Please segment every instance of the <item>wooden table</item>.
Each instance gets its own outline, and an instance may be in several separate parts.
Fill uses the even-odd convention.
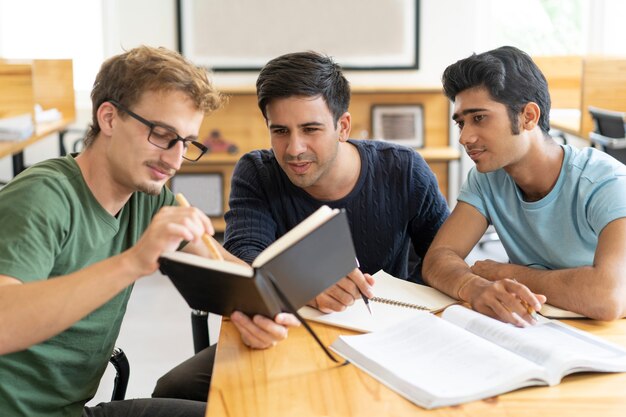
[[[330,361],[303,328],[292,329],[287,340],[268,350],[250,350],[241,343],[239,334],[230,321],[223,321],[206,415],[211,417],[224,416],[234,417],[323,416],[432,416],[466,417],[470,416],[543,417],[582,416],[626,417],[626,374],[577,374],[566,377],[561,384],[553,387],[530,387],[496,397],[463,405],[432,410],[424,410],[400,396],[352,365],[340,366]],[[571,320],[566,322],[626,347],[626,320],[607,323],[584,320]],[[354,334],[349,331],[319,324],[311,325],[328,346],[340,334]]]
[[[60,133],[60,153],[64,155],[63,137],[62,133],[67,130],[68,126],[74,121],[73,118],[65,118],[57,121],[37,124],[34,133],[27,139],[16,141],[0,141],[0,158],[12,155],[13,157],[13,167],[14,175],[16,175],[24,169],[23,160],[23,150],[27,147],[43,139],[48,136],[56,133]]]
[[[582,137],[581,128],[581,114],[580,110],[574,109],[552,109],[550,113],[550,125],[551,127],[562,131],[568,134],[586,139]]]

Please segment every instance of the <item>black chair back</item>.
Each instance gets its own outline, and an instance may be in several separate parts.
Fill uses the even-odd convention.
[[[612,111],[590,106],[588,110],[594,121],[595,127],[595,131],[590,134],[590,139],[593,145],[622,162],[626,164],[626,113]]]
[[[595,127],[595,131],[601,135],[612,138],[622,138],[626,137],[625,120],[625,113],[612,111],[590,106],[588,109],[594,121]]]

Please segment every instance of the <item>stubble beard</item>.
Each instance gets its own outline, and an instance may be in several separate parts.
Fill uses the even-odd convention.
[[[164,182],[160,182],[147,180],[146,182],[140,183],[135,184],[136,190],[147,194],[153,196],[159,195],[161,193],[164,186]],[[164,170],[169,170],[169,179],[171,179],[176,172],[171,168],[163,164],[158,161],[149,161],[144,164],[149,167],[154,166],[158,167]]]
[[[305,189],[315,185],[327,174],[337,157],[337,151],[327,162],[320,165],[316,155],[309,156],[311,157],[285,159],[285,165],[289,161],[301,159],[307,160],[311,162],[311,168],[315,168],[315,172],[308,172],[303,175],[299,175],[292,173],[288,174],[289,177],[292,183],[300,188]]]
[[[152,196],[156,196],[160,194],[163,188],[164,184],[156,185],[158,184],[137,184],[136,189],[140,192],[142,192]]]

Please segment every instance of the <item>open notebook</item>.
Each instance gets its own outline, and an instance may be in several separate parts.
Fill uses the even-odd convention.
[[[587,318],[583,315],[559,308],[546,303],[539,312],[539,313],[545,317],[559,319],[585,318]]]
[[[400,321],[415,316],[424,311],[436,313],[457,301],[433,288],[399,279],[381,270],[373,275],[376,281],[373,288],[375,297],[370,299],[371,315],[362,299],[357,300],[354,304],[343,311],[326,314],[310,307],[303,307],[298,312],[305,319],[363,332],[369,332],[386,328]]]

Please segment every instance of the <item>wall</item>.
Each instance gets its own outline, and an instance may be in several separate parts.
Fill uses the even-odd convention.
[[[473,23],[475,14],[479,8],[474,7],[479,0],[421,0],[420,27],[420,69],[416,71],[386,71],[377,73],[354,71],[346,73],[353,84],[382,85],[431,84],[439,82],[441,73],[448,64],[472,52],[477,47],[474,43],[476,29]],[[175,2],[166,0],[134,0],[128,1],[112,0],[105,3],[105,55],[109,56],[121,52],[123,48],[131,48],[143,43],[173,48],[177,46],[175,19]],[[217,73],[214,78],[219,85],[230,86],[253,85],[256,79],[256,73],[241,73],[231,74]],[[273,23],[268,17],[268,24]],[[458,39],[463,39],[462,45]],[[162,7],[155,7],[156,3]]]

